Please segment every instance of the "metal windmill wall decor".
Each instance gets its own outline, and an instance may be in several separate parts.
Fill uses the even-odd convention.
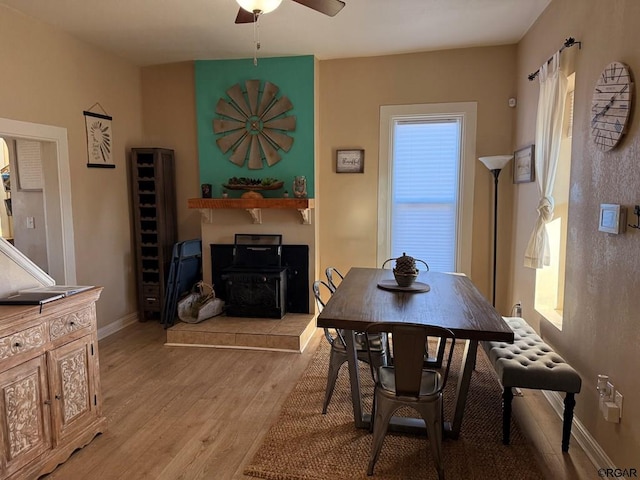
[[[215,111],[220,117],[213,120],[213,132],[221,136],[215,141],[224,154],[232,150],[229,160],[240,167],[244,166],[248,158],[248,169],[263,169],[264,160],[271,167],[282,159],[278,150],[289,151],[293,143],[293,138],[286,133],[296,130],[296,117],[285,114],[293,108],[291,101],[285,96],[276,97],[280,88],[271,82],[265,81],[263,90],[260,90],[261,80],[246,80],[244,91],[240,84],[235,84],[225,92],[230,99],[220,98],[217,103]]]

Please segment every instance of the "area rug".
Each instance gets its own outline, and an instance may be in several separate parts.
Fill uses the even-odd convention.
[[[303,375],[286,401],[277,419],[267,433],[262,444],[244,471],[244,475],[271,480],[335,480],[356,479],[399,480],[436,479],[437,475],[426,437],[387,433],[374,473],[374,478],[366,476],[372,438],[368,430],[354,428],[347,365],[343,365],[327,415],[321,414],[327,372],[329,349],[327,343],[323,341]],[[461,433],[457,440],[445,439],[442,446],[447,479],[473,479],[538,480],[544,478],[535,460],[533,451],[515,422],[512,429],[510,446],[501,445],[501,388],[483,351],[479,351],[466,406]],[[464,347],[460,341],[456,346],[454,358],[445,394],[445,418],[451,418],[458,371]],[[360,368],[365,410],[370,410],[373,385],[368,367],[363,363]],[[411,409],[401,413],[408,416],[416,416]]]

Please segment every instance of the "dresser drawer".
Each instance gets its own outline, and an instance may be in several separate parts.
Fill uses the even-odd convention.
[[[92,305],[83,309],[61,316],[51,319],[49,324],[51,340],[55,340],[68,334],[81,329],[90,327],[94,316],[94,311]]]
[[[45,325],[41,324],[0,338],[0,361],[28,351],[35,349],[44,345],[47,341],[45,329]]]

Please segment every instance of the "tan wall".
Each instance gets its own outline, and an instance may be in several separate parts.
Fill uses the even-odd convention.
[[[0,57],[3,71],[0,92],[0,116],[11,119],[66,128],[68,135],[77,275],[77,283],[101,285],[105,288],[97,307],[99,328],[136,312],[135,291],[132,251],[129,192],[127,183],[126,150],[141,140],[142,124],[139,69],[111,55],[76,40],[72,37],[0,5]],[[98,101],[113,118],[113,152],[116,169],[87,169],[86,141],[83,111],[88,109]]]
[[[378,207],[377,203],[380,106],[425,103],[478,102],[476,156],[512,153],[512,127],[516,112],[508,106],[508,98],[515,95],[515,45],[366,58],[320,61],[320,92],[319,165],[320,185],[317,196],[321,207],[319,218],[320,230],[320,267],[333,266],[346,273],[351,266],[376,266]],[[492,219],[493,211],[493,178],[487,168],[476,168],[474,201],[472,277],[479,289],[490,299],[491,290]],[[507,293],[508,258],[510,230],[509,221],[511,214],[512,171],[510,164],[501,175],[499,224],[497,304],[507,314],[511,307],[503,301]],[[365,152],[365,174],[335,174],[335,150],[341,148],[363,148]]]
[[[178,236],[181,241],[200,237],[200,215],[197,211],[187,209],[187,198],[200,197],[200,185],[198,167],[198,157],[194,87],[194,62],[179,63],[142,68],[142,96],[145,146],[169,148],[175,150],[176,189],[178,224]]]
[[[511,300],[523,300],[524,315],[562,355],[578,369],[583,379],[582,393],[577,397],[576,414],[617,467],[637,467],[640,444],[640,388],[635,367],[640,353],[640,330],[637,299],[640,286],[640,232],[630,229],[624,235],[612,236],[597,231],[599,203],[618,203],[632,208],[640,202],[638,156],[640,149],[640,122],[636,107],[632,110],[630,130],[617,149],[605,154],[594,147],[589,131],[591,99],[596,79],[604,67],[614,60],[628,64],[636,78],[640,72],[640,31],[637,27],[640,17],[640,4],[635,0],[554,0],[518,46],[518,94],[517,127],[514,144],[522,145],[533,142],[538,93],[537,82],[528,82],[526,76],[537,69],[570,35],[583,42],[581,51],[574,47],[566,52],[575,58],[576,80],[566,274],[565,305],[562,332],[540,317],[533,310],[535,271],[522,267],[524,250],[536,215],[537,195],[535,184],[519,184],[514,200],[514,232]],[[623,419],[619,425],[606,423],[598,411],[595,383],[598,374],[609,374],[616,388],[624,395]]]
[[[536,316],[533,306],[534,271],[521,267],[523,253],[534,218],[537,195],[534,184],[511,185],[511,165],[500,176],[501,219],[513,219],[513,244],[510,221],[500,223],[498,298],[503,313],[518,299],[524,302],[524,314],[563,355],[576,366],[584,379],[583,393],[578,396],[577,415],[618,466],[634,467],[640,447],[640,400],[640,385],[631,366],[637,363],[640,341],[635,293],[640,291],[640,242],[634,229],[616,238],[596,231],[598,204],[617,203],[632,206],[637,203],[640,180],[638,161],[640,123],[633,113],[630,131],[620,147],[606,155],[594,148],[588,132],[591,91],[596,78],[604,66],[615,59],[628,63],[634,73],[640,71],[639,39],[640,4],[634,0],[554,0],[518,46],[495,47],[319,62],[318,98],[317,193],[318,208],[314,220],[321,228],[304,230],[311,243],[319,232],[320,267],[332,265],[346,272],[351,265],[375,265],[376,252],[379,105],[478,101],[477,156],[504,153],[533,142],[538,88],[525,79],[571,34],[585,43],[576,56],[576,94],[564,326],[562,333]],[[0,54],[4,72],[0,94],[0,115],[6,118],[63,127],[68,130],[78,282],[106,286],[97,308],[100,327],[136,312],[126,155],[129,147],[145,144],[176,149],[179,229],[181,240],[199,236],[200,214],[186,209],[186,198],[199,195],[192,63],[144,68],[141,80],[140,69],[6,8],[0,6]],[[476,172],[472,277],[484,293],[490,294],[492,180],[489,172],[479,168]],[[113,118],[115,170],[86,169],[86,144],[82,111],[99,102]],[[606,424],[597,411],[594,381],[597,373],[607,373],[625,396],[624,417],[620,425]],[[335,148],[362,147],[366,152],[364,175],[335,175]],[[224,213],[219,219],[232,227],[249,221],[234,214],[229,220]],[[518,91],[518,108],[508,109],[507,99]]]

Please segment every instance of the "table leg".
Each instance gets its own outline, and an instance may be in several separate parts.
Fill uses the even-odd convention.
[[[346,345],[348,366],[350,381],[353,410],[355,426],[358,428],[368,428],[368,423],[363,419],[362,405],[362,401],[360,389],[360,383],[357,357],[355,345],[355,333],[351,330],[344,330]]]
[[[478,345],[478,340],[467,340],[466,343],[462,361],[460,373],[458,379],[456,398],[453,421],[450,427],[450,431],[447,435],[452,438],[458,438],[461,428],[464,410],[472,374],[475,365],[475,361]]]

